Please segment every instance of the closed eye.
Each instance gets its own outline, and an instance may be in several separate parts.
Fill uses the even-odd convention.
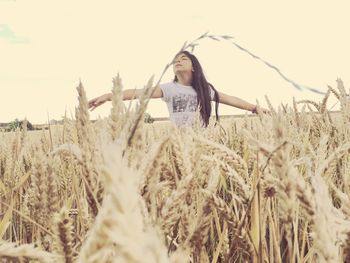
[[[188,58],[189,57],[183,56],[179,58],[175,60],[174,59],[174,63],[175,63],[181,60],[187,60]]]

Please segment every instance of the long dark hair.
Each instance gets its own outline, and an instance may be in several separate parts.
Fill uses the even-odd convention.
[[[212,84],[207,81],[204,75],[201,65],[198,60],[194,55],[187,51],[180,51],[176,56],[181,55],[179,54],[184,54],[191,60],[194,72],[192,72],[192,86],[197,94],[197,102],[200,107],[200,113],[206,128],[208,125],[212,110],[211,103],[211,99],[210,86],[214,91],[215,111],[216,117],[216,121],[215,126],[219,120],[218,110],[219,100],[219,96],[217,91]],[[178,81],[176,74],[174,80],[174,81]]]

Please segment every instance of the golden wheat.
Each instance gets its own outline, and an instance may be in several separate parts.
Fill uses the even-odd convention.
[[[276,111],[266,97],[272,115],[246,116],[241,119],[227,119],[214,127],[212,118],[208,129],[178,129],[171,124],[143,123],[142,119],[153,85],[153,78],[148,83],[138,106],[134,111],[120,106],[122,85],[119,75],[113,79],[112,111],[109,118],[101,119],[93,123],[89,119],[86,96],[83,85],[78,85],[79,103],[74,120],[65,117],[63,126],[51,127],[49,131],[31,132],[26,129],[8,133],[0,131],[0,239],[0,262],[149,262],[343,262],[350,259],[350,189],[349,185],[350,149],[349,99],[341,80],[337,80],[337,90],[330,87],[321,102],[301,101],[304,105],[300,112],[294,99],[292,107],[283,106]],[[332,94],[341,102],[341,112],[334,113],[327,110],[327,101]],[[305,112],[308,106],[311,112]]]

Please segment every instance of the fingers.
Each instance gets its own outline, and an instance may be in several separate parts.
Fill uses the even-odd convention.
[[[88,109],[90,109],[94,107],[95,106],[95,102],[89,102],[88,105]]]
[[[91,111],[95,109],[96,107],[96,102],[89,102],[89,106],[88,107]]]
[[[271,115],[271,112],[268,110],[264,108],[259,108],[261,109],[257,109],[259,110],[255,113],[259,115],[260,114],[264,114]]]
[[[96,100],[97,99],[93,99],[89,101],[88,102],[88,106],[89,108],[93,106],[95,104]]]
[[[88,108],[92,111],[101,104],[96,100],[92,100],[88,102]]]
[[[99,106],[105,103],[108,100],[104,97],[106,96],[102,96],[95,98],[89,101],[88,104],[88,109],[90,109],[92,111]]]

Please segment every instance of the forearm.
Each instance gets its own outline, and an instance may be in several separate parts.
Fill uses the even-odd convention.
[[[140,95],[138,90],[132,89],[127,89],[122,91],[122,98],[123,102],[125,100],[132,100],[138,98],[139,96]],[[107,97],[110,102],[112,99],[113,94],[112,93],[109,93],[105,94]]]
[[[227,101],[223,102],[224,104],[238,108],[245,110],[252,111],[256,108],[256,105],[250,103],[246,101],[236,97],[232,96],[228,96],[228,97]]]
[[[136,89],[127,89],[123,91],[123,98],[121,99],[126,100],[132,100],[138,98],[141,94],[140,95],[140,90]]]

